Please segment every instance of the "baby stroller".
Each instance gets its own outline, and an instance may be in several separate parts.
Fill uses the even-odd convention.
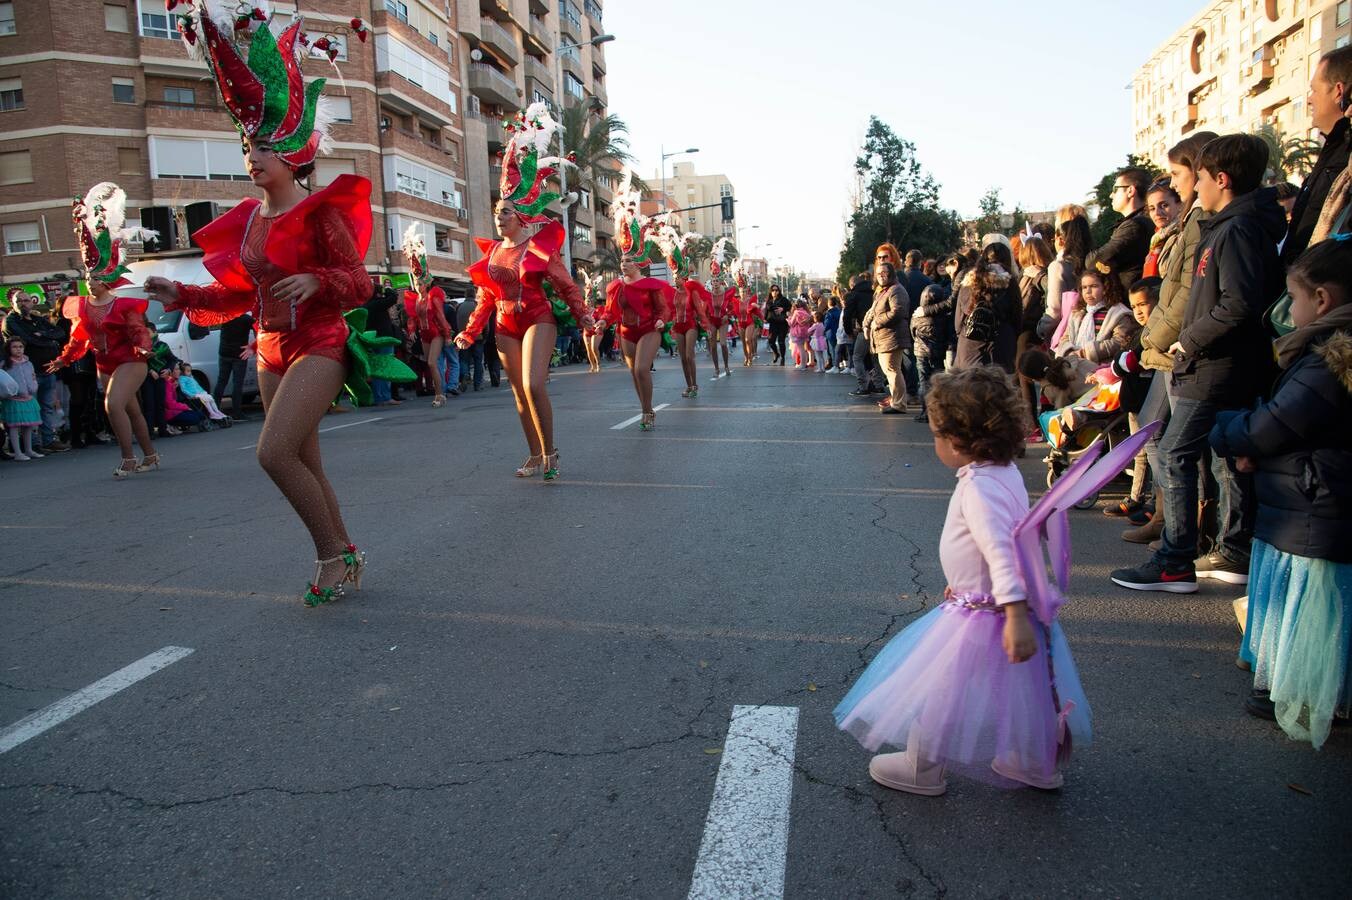
[[[1071,465],[1098,443],[1104,443],[1103,452],[1107,452],[1130,435],[1129,413],[1120,407],[1118,399],[1119,384],[1097,386],[1069,407],[1042,413],[1039,417],[1039,424],[1044,437],[1051,448],[1044,460],[1047,466],[1046,484],[1049,489]],[[1074,508],[1085,510],[1093,508],[1098,501],[1099,493],[1095,492],[1076,503]]]

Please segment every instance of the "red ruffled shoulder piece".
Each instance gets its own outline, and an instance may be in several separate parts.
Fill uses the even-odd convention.
[[[685,282],[684,287],[688,293],[698,294],[706,303],[712,300],[712,295],[699,281],[691,279]]]
[[[370,243],[373,227],[371,204],[371,183],[365,178],[351,174],[342,174],[326,187],[307,197],[285,214],[273,220],[269,233],[266,250],[269,260],[286,272],[304,272],[319,255],[314,244],[315,230],[309,227],[310,218],[320,209],[328,208],[337,211],[350,226],[358,258],[364,258]]]
[[[411,323],[417,321],[416,305],[417,303],[417,292],[410,290],[405,290],[403,296],[403,302],[406,315]]]
[[[251,293],[256,287],[240,259],[240,251],[248,223],[253,212],[262,202],[254,198],[246,198],[229,211],[196,231],[192,236],[193,240],[203,251],[203,264],[216,281],[230,291]]]
[[[563,245],[565,234],[562,224],[556,221],[550,221],[529,239],[527,252],[524,256],[522,262],[523,273],[537,272],[542,274],[547,271],[551,257],[559,253]]]
[[[148,307],[147,299],[139,297],[117,297],[114,301],[113,318],[123,323],[144,321]]]
[[[467,273],[474,285],[485,290],[495,297],[498,295],[498,290],[488,274],[488,267],[492,252],[500,242],[495,240],[475,237],[474,240],[482,254],[481,258],[467,268]]]
[[[429,301],[444,304],[446,301],[446,297],[444,291],[439,286],[435,286],[428,291]]]
[[[662,291],[674,297],[674,288],[671,284],[664,280],[651,277],[645,277],[627,285],[633,289],[646,290]]]
[[[69,296],[62,302],[62,316],[72,322],[71,341],[89,341],[93,339],[88,331],[83,313],[84,297],[78,294]]]

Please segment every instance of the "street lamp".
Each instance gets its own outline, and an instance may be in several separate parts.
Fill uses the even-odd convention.
[[[684,150],[667,153],[664,151],[664,147],[660,147],[661,158],[660,165],[661,173],[661,206],[664,213],[667,207],[666,201],[665,180],[665,163],[667,159],[686,154],[693,154],[699,152],[699,148],[688,148]]]
[[[616,40],[614,34],[601,34],[585,42],[560,44],[554,48],[555,66],[555,95],[559,116],[559,154],[562,161],[558,167],[562,197],[561,204],[562,223],[565,233],[565,240],[563,246],[565,265],[571,277],[573,270],[572,266],[571,243],[572,237],[569,216],[570,203],[567,184],[567,164],[562,121],[564,105],[563,94],[562,51],[575,50],[587,45],[596,46]]]

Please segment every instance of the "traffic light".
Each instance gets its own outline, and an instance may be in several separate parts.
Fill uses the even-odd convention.
[[[730,222],[734,221],[734,205],[735,201],[733,196],[723,196],[721,199],[721,217],[723,222]]]

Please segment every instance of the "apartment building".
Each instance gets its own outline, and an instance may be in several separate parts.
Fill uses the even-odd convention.
[[[0,231],[0,283],[41,283],[56,291],[80,271],[70,220],[70,199],[100,180],[116,180],[128,193],[129,218],[161,232],[156,250],[189,249],[190,233],[244,197],[258,195],[243,171],[239,138],[204,62],[189,59],[162,0],[69,0],[57,4],[0,1]],[[444,0],[306,0],[303,11],[311,37],[327,36],[339,52],[333,62],[317,51],[303,64],[307,78],[327,77],[324,93],[339,108],[331,154],[318,159],[315,180],[320,187],[346,171],[371,179],[375,230],[365,263],[375,273],[408,272],[400,251],[402,231],[415,222],[423,228],[431,268],[451,292],[470,287],[465,272],[470,247],[455,9]],[[371,25],[366,43],[349,33],[348,21],[359,16]],[[273,3],[277,16],[288,17],[296,4]]]
[[[462,50],[459,70],[466,86],[465,147],[472,233],[485,236],[494,234],[492,206],[499,197],[499,155],[504,149],[503,121],[532,102],[543,101],[554,107],[583,105],[594,120],[605,116],[608,104],[605,86],[606,66],[603,45],[590,43],[604,34],[601,4],[590,0],[457,0],[457,16]],[[569,209],[574,261],[585,263],[614,240],[608,211],[617,177],[603,172],[589,189],[570,185],[579,197]]]
[[[1188,24],[1167,39],[1138,71],[1132,81],[1134,149],[1164,167],[1168,148],[1194,130],[1254,132],[1266,123],[1277,127],[1284,136],[1318,138],[1306,106],[1309,80],[1322,53],[1349,44],[1351,0],[1217,0],[1206,5]]]
[[[722,174],[698,175],[693,162],[674,162],[664,181],[659,173],[655,173],[650,185],[660,191],[664,188],[669,208],[683,209],[681,230],[697,232],[715,241],[725,236],[735,240],[736,221],[723,221],[721,207],[722,198],[735,196],[733,185],[727,176]],[[708,276],[708,260],[701,263],[701,277]]]

